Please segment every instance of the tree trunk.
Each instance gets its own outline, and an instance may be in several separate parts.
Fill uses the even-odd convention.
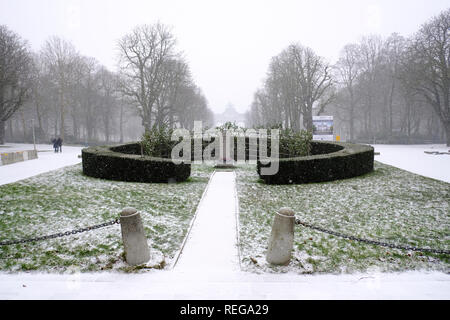
[[[63,107],[61,111],[60,128],[60,136],[63,141],[64,141],[65,137],[64,136],[65,131],[64,122],[65,118],[64,120],[64,110]]]
[[[152,124],[151,117],[152,108],[147,109],[149,110],[143,108],[143,111],[142,124],[145,130],[145,132],[150,132],[152,128]]]
[[[79,133],[78,122],[76,116],[77,115],[72,114],[73,131],[73,135],[75,139],[75,140],[79,140]]]
[[[312,111],[312,108],[310,107],[306,107],[305,110],[305,112],[303,116],[303,123],[306,130],[312,133],[313,131]]]
[[[392,81],[391,89],[389,99],[389,137],[393,136],[392,135],[393,127],[393,100],[395,89],[395,81]]]
[[[373,134],[373,129],[372,131],[373,126],[372,121],[371,106],[371,102],[369,102],[369,106],[367,110],[367,128],[368,136],[372,138],[372,141],[374,137]]]
[[[285,121],[284,128],[289,128],[289,117],[288,112],[286,109],[284,113]]]
[[[39,102],[36,102],[36,113],[38,121],[39,132],[42,133],[44,132],[42,122],[42,116],[41,114]],[[37,97],[36,100],[37,101],[38,101]]]
[[[86,116],[86,142],[92,142],[93,131],[93,127],[91,123],[90,117],[88,116]]]
[[[64,100],[63,89],[61,89],[60,96],[60,136],[63,141],[64,141],[65,137],[64,138],[65,128],[65,122],[64,124],[65,118],[65,111]]]
[[[5,125],[6,121],[0,120],[0,145],[3,145],[5,142]]]
[[[27,139],[28,138],[27,135],[26,124],[25,117],[23,111],[20,112],[22,124],[23,130],[23,140],[24,142],[28,142]]]
[[[14,134],[13,131],[13,120],[11,119],[10,118],[8,127],[9,131],[10,139],[12,139]],[[6,134],[3,135],[6,136]]]
[[[120,143],[123,143],[123,104],[121,104],[120,113],[120,119],[119,123],[120,133]]]
[[[350,129],[350,141],[354,142],[354,107],[353,103],[351,103],[350,112],[349,131]]]
[[[450,121],[446,123],[444,123],[444,124],[446,135],[446,143],[447,147],[450,147]]]
[[[355,101],[354,97],[353,88],[350,86],[348,89],[350,97],[350,101],[349,120],[349,129],[350,141],[353,142],[354,140],[354,128],[355,108]]]
[[[58,116],[55,116],[54,127],[54,138],[57,138],[58,132]]]
[[[107,115],[104,119],[105,133],[105,137],[106,143],[109,143],[110,135],[110,129],[109,118]]]

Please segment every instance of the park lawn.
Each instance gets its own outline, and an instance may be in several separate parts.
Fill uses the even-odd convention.
[[[240,166],[236,171],[237,177],[237,193],[239,201],[239,243],[242,268],[246,271],[256,272],[333,273],[348,273],[374,271],[436,270],[450,272],[449,255],[407,251],[371,245],[347,240],[297,225],[295,229],[294,247],[292,259],[288,266],[271,266],[265,261],[265,256],[274,213],[282,207],[289,207],[295,211],[297,218],[310,224],[353,236],[403,245],[450,250],[450,184],[421,176],[375,161],[375,172],[359,177],[332,182],[297,185],[267,185],[259,181],[255,166],[249,165]]]
[[[193,165],[191,177],[186,182],[166,184],[154,183],[135,183],[104,180],[84,176],[80,164],[46,173],[14,183],[0,186],[0,241],[37,237],[82,228],[107,222],[118,218],[121,210],[126,207],[133,207],[140,211],[151,252],[151,259],[147,266],[158,268],[167,268],[172,264],[180,248],[213,169],[205,166]],[[129,267],[124,261],[120,225],[115,225],[65,237],[36,242],[6,246],[0,246],[0,271],[22,271],[35,270],[52,272],[79,271],[119,270],[126,271],[133,271],[137,268]]]

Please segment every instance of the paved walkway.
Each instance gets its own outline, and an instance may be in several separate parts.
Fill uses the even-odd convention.
[[[80,156],[82,147],[62,146],[63,153],[54,153],[52,145],[37,145],[38,154],[38,158],[36,159],[19,162],[12,164],[0,166],[0,185],[14,182],[34,176],[43,173],[61,168],[69,165],[73,165],[81,162],[81,158],[77,158],[79,154]],[[19,144],[7,144],[4,146],[0,147],[0,152],[11,152],[27,150],[33,150],[34,146],[33,145]]]
[[[0,274],[0,299],[123,299],[208,300],[243,300],[283,299],[287,300],[306,299],[440,299],[450,300],[450,276],[443,273],[434,272],[372,273],[344,275],[307,275],[285,274],[255,274],[239,271],[213,275],[209,273],[190,275],[175,269],[163,271],[157,270],[142,274],[128,274],[109,272],[67,275],[26,273],[12,274]]]
[[[231,171],[216,171],[212,176],[208,185],[207,190],[198,207],[195,220],[179,258],[175,265],[175,269],[183,272],[205,274],[220,274],[224,272],[239,271],[239,265],[236,228],[236,218],[235,177],[235,173]]]

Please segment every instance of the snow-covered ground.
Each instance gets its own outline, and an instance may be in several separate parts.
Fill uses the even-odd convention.
[[[36,175],[70,165],[76,164],[81,162],[81,158],[77,158],[79,154],[80,156],[82,147],[62,146],[62,153],[54,153],[52,145],[39,144],[35,146],[38,151],[38,158],[36,159],[19,162],[12,164],[0,166],[0,184],[7,184],[31,177]],[[33,150],[34,148],[33,144],[13,144],[7,143],[0,147],[0,153],[4,153],[28,150]]]
[[[450,275],[438,272],[428,272],[380,273],[376,271],[362,274],[342,275],[301,275],[289,273],[283,274],[256,274],[239,271],[237,259],[232,258],[238,252],[230,253],[230,246],[233,248],[236,229],[233,223],[235,206],[231,199],[235,186],[234,173],[214,174],[217,180],[210,183],[198,211],[196,220],[184,248],[178,264],[171,270],[155,270],[140,274],[127,274],[110,272],[100,273],[77,273],[61,275],[57,274],[25,273],[14,274],[0,273],[0,299],[450,299]],[[448,179],[449,164],[450,156],[437,156],[422,154],[429,147],[375,146],[377,152],[382,152],[376,159],[423,175],[427,173],[422,166],[439,167],[438,174],[432,173],[435,179]],[[81,162],[77,157],[81,148],[63,147],[63,154],[39,153],[39,159],[0,167],[0,183],[7,183],[64,166]],[[209,237],[217,249],[209,258],[205,253],[212,252],[208,244],[203,243]],[[225,255],[226,266],[231,262],[231,267],[224,268],[224,262],[217,254]],[[386,161],[395,161],[395,154],[400,154],[400,160],[397,165]],[[220,212],[225,215],[215,218],[206,215]],[[192,260],[198,262],[198,268],[191,264]],[[428,159],[429,155],[431,161],[425,160],[413,160],[419,158]]]
[[[199,273],[206,274],[212,272],[221,273],[237,271],[239,268],[239,259],[237,255],[236,217],[235,213],[236,201],[234,192],[235,174],[231,170],[230,172],[215,172],[210,179],[206,192],[198,207],[196,216],[185,245],[175,266],[176,270],[192,272],[194,270]]]
[[[375,160],[393,166],[421,175],[448,182],[450,183],[450,155],[446,154],[438,155],[430,154],[426,154],[425,151],[450,152],[450,147],[446,147],[445,145],[373,145],[375,152],[380,152],[380,155],[375,155]]]
[[[450,299],[450,277],[442,273],[407,272],[403,273],[372,273],[345,275],[306,275],[302,276],[290,274],[262,275],[240,272],[233,272],[217,274],[200,272],[188,274],[175,270],[155,271],[143,274],[98,273],[65,275],[25,273],[8,275],[0,273],[0,299],[149,299],[182,300],[186,299],[219,300],[262,300],[266,299],[279,300],[312,299]]]

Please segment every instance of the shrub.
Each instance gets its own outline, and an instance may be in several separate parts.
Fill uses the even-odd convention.
[[[311,149],[312,134],[309,132],[304,130],[298,131],[294,131],[290,129],[283,129],[285,130],[280,130],[279,151],[281,158],[286,158],[310,155]]]
[[[359,176],[367,173],[373,171],[374,157],[374,150],[371,146],[346,143],[326,142],[313,141],[311,144],[311,155],[304,157],[281,158],[273,161],[279,161],[279,171],[274,175],[261,175],[261,167],[270,166],[270,164],[262,165],[258,160],[257,165],[257,170],[260,177],[265,183],[272,184],[295,184],[330,181],[349,178]]]
[[[312,137],[312,134],[308,132],[303,130],[297,132],[290,129],[280,129],[279,134],[279,154],[281,158],[285,158],[302,156],[306,156],[310,154]],[[249,159],[249,149],[255,149],[259,152],[259,144],[259,140],[256,141],[256,146],[250,144],[250,140],[247,136],[245,139],[245,155],[246,159]],[[271,153],[271,143],[270,130],[267,139],[267,153],[270,157]],[[237,149],[238,139],[236,136],[234,139],[234,160],[237,160]],[[259,153],[257,155],[259,159]]]
[[[176,141],[172,141],[171,138],[173,130],[163,125],[158,128],[154,127],[149,131],[147,131],[143,134],[141,142],[143,150],[144,155],[155,157],[166,158],[170,158],[172,149],[177,143]]]
[[[182,163],[177,165],[172,162],[171,159],[146,156],[140,156],[141,145],[139,142],[110,147],[106,146],[86,148],[82,150],[82,159],[83,173],[88,176],[105,179],[134,182],[179,182],[184,181],[189,178],[191,171],[191,165]]]

